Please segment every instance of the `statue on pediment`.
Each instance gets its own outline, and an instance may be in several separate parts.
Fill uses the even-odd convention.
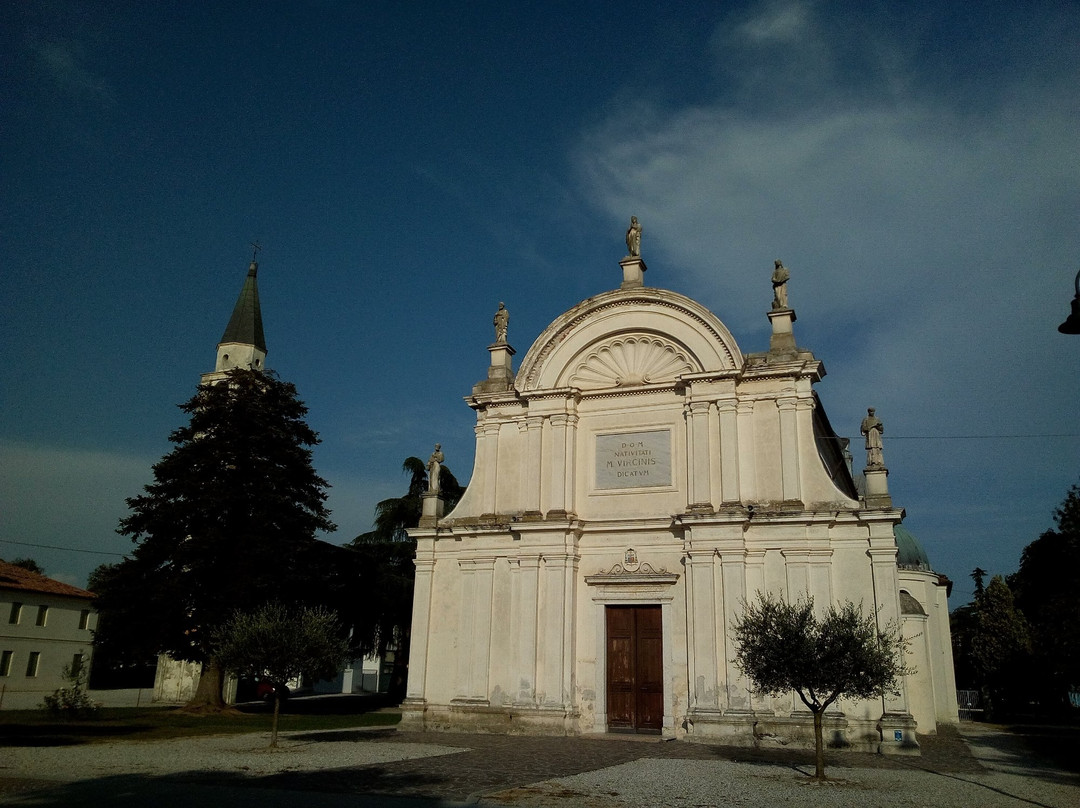
[[[440,479],[442,463],[444,459],[444,455],[441,451],[441,443],[436,443],[433,453],[430,456],[426,466],[428,474],[428,492],[431,494],[438,494],[440,490]]]
[[[867,453],[867,468],[884,468],[882,445],[883,424],[880,419],[876,417],[874,408],[868,408],[867,415],[861,422],[860,430],[865,439],[865,446]]]
[[[630,225],[626,233],[626,244],[629,257],[640,257],[641,253],[641,246],[642,228],[636,216],[632,216]]]
[[[509,317],[509,313],[503,302],[499,302],[499,307],[493,318],[493,323],[496,335],[496,344],[505,344],[507,341],[507,337]]]
[[[772,283],[774,294],[774,299],[771,306],[773,310],[785,309],[789,308],[786,285],[790,277],[790,271],[783,264],[781,260],[777,259],[774,263],[774,271],[772,275]]]

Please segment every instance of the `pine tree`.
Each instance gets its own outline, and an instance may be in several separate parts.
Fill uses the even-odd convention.
[[[99,602],[103,623],[116,633],[134,618],[156,648],[176,658],[204,663],[204,673],[192,706],[221,706],[221,672],[215,658],[212,638],[215,630],[237,611],[253,610],[271,599],[287,602],[311,599],[313,583],[306,561],[312,554],[316,531],[333,531],[325,505],[327,482],[313,471],[311,447],[320,441],[304,420],[307,412],[294,386],[271,375],[249,370],[233,370],[221,383],[201,386],[193,398],[179,407],[191,420],[168,437],[176,447],[153,467],[154,478],[143,494],[126,500],[131,513],[120,521],[119,532],[138,544],[116,575],[108,597]]]
[[[1076,602],[1077,594],[1080,589],[1080,486],[1073,485],[1055,515],[1057,530],[1048,530],[1024,549],[1018,572],[1008,578],[1009,586],[1015,594],[1017,608],[1021,610],[1030,627],[1035,662],[1027,679],[1029,697],[1034,696],[1048,709],[1066,710],[1069,690],[1080,690],[1080,624]]]

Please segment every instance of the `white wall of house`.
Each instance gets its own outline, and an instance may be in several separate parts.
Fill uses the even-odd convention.
[[[97,616],[90,607],[91,600],[52,594],[0,589],[0,709],[28,709],[40,706],[45,696],[68,684],[63,677],[63,670],[79,659],[83,665],[90,666],[92,655],[92,631],[96,626]]]

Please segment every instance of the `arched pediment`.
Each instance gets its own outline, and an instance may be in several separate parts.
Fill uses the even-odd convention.
[[[720,320],[703,306],[678,293],[654,289],[615,290],[588,299],[556,319],[539,337],[522,360],[516,379],[516,387],[521,391],[572,387],[585,390],[668,383],[685,374],[740,369],[743,364],[743,357],[733,337]]]

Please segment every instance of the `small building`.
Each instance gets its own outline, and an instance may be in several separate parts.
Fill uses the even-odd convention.
[[[674,291],[647,287],[636,220],[628,234],[620,286],[575,304],[538,335],[514,372],[505,306],[497,312],[488,373],[465,400],[476,413],[476,459],[467,492],[452,512],[444,515],[437,492],[428,492],[418,529],[410,667],[402,727],[492,732],[562,734],[637,732],[736,744],[813,743],[812,718],[795,694],[773,699],[754,692],[734,661],[732,624],[758,592],[776,593],[791,601],[810,595],[819,609],[850,600],[902,629],[915,648],[917,671],[904,678],[900,695],[834,704],[824,719],[830,745],[888,752],[917,751],[915,732],[934,732],[938,723],[957,721],[946,598],[940,577],[897,556],[903,510],[892,504],[881,446],[881,421],[872,413],[849,429],[866,435],[867,462],[861,474],[852,474],[847,440],[836,434],[813,387],[826,375],[822,360],[796,344],[787,293],[788,271],[778,260],[772,274],[771,338],[767,350],[745,354],[725,324],[702,304]]]
[[[64,678],[65,669],[90,666],[93,636],[97,616],[92,607],[93,593],[0,560],[0,709],[31,709],[41,705],[44,697],[69,684]]]

